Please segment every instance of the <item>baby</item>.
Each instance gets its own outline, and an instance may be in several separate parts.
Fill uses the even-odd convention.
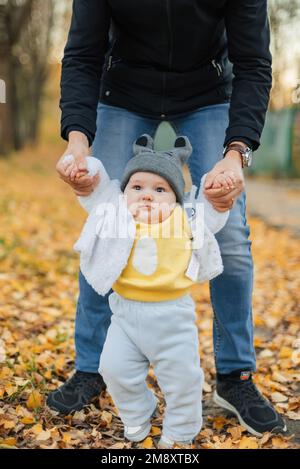
[[[183,206],[185,199],[182,166],[191,154],[192,148],[187,137],[177,137],[173,150],[162,152],[153,151],[153,139],[145,133],[133,144],[134,156],[126,166],[121,183],[110,180],[101,162],[93,158],[87,158],[90,174],[100,171],[100,182],[91,195],[86,197],[79,197],[79,202],[90,213],[82,233],[74,248],[80,252],[81,270],[90,285],[102,296],[113,289],[109,297],[112,319],[100,360],[99,370],[124,424],[124,435],[129,441],[138,442],[146,438],[151,429],[151,419],[157,411],[157,399],[145,382],[151,363],[167,404],[163,424],[162,434],[158,446],[162,448],[172,448],[175,444],[185,446],[192,444],[202,425],[202,406],[201,401],[203,377],[198,350],[198,332],[195,323],[195,305],[190,295],[191,288],[195,283],[212,279],[223,271],[223,266],[217,242],[214,236],[226,223],[229,213],[216,211],[202,194],[206,175],[202,178],[198,198],[194,200],[190,197],[194,208],[189,218]],[[234,173],[224,174],[215,179],[213,188],[230,187],[235,184]],[[109,235],[118,218],[129,225],[128,235],[124,237]],[[197,203],[204,205],[204,218],[199,219]],[[116,210],[99,210],[99,204],[109,204]],[[72,157],[66,163],[72,165]]]

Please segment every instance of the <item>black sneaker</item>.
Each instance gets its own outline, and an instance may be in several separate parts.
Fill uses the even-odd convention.
[[[226,375],[217,374],[217,379],[216,390],[213,399],[215,403],[221,407],[230,411],[236,415],[241,425],[245,428],[252,434],[256,436],[261,437],[264,432],[283,433],[287,431],[286,425],[281,416],[277,413],[273,407],[261,394],[256,387],[252,380],[252,374],[248,371],[239,371]]]
[[[86,405],[90,403],[92,399],[100,394],[102,390],[106,388],[106,386],[101,375],[97,373],[92,373],[80,371],[76,371],[74,375],[59,388],[49,394],[46,402],[50,408],[64,415],[66,415],[74,411],[79,411]]]

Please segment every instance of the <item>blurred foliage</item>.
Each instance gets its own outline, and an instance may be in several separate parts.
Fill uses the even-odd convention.
[[[298,72],[300,79],[300,50],[299,46],[300,38],[299,32],[300,20],[300,4],[299,0],[268,0],[268,9],[270,21],[271,33],[271,48],[273,59],[273,64],[272,68],[273,74],[273,85],[271,93],[270,106],[271,109],[279,109],[292,104],[292,94],[293,90],[286,84],[286,71],[292,68]],[[298,44],[298,50],[294,47],[292,60],[290,54],[290,49],[296,44]],[[288,42],[291,37],[293,42]],[[294,86],[297,87],[297,79]]]
[[[46,79],[49,73],[49,63],[60,60],[68,31],[72,0],[0,0],[0,77],[5,80],[7,89],[7,103],[0,106],[0,155],[9,155],[11,150],[22,148],[27,141],[36,142],[39,132],[41,105]],[[270,109],[276,109],[291,105],[293,89],[297,86],[296,79],[294,85],[288,84],[286,75],[291,68],[300,70],[300,50],[296,45],[299,41],[300,4],[298,0],[269,0],[268,5],[272,36],[271,48],[273,55],[273,85],[270,102]],[[55,84],[59,93],[59,75]],[[290,53],[292,46],[295,53],[292,59]],[[291,36],[293,41],[288,42]]]

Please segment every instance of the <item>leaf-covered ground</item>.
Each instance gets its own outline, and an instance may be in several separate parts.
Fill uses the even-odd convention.
[[[55,176],[55,162],[63,146],[46,141],[44,146],[24,151],[7,162],[0,161],[0,346],[0,446],[23,448],[130,448],[131,444],[123,442],[121,423],[109,395],[105,393],[89,408],[62,419],[44,406],[46,394],[61,384],[73,371],[74,351],[73,334],[75,309],[78,292],[78,258],[72,247],[81,229],[85,216],[70,190]],[[255,285],[254,306],[255,340],[258,362],[258,372],[255,378],[257,385],[287,419],[290,431],[287,437],[266,434],[261,438],[255,438],[244,431],[235,418],[224,414],[211,403],[215,377],[211,331],[212,327],[212,313],[207,285],[195,288],[194,293],[197,304],[200,351],[206,380],[204,390],[204,426],[196,441],[196,448],[294,448],[299,446],[299,430],[300,408],[299,387],[300,341],[299,337],[300,263],[299,240],[291,236],[288,231],[269,228],[261,220],[250,218],[252,246],[255,263]],[[140,447],[155,448],[156,439],[160,432],[162,420],[161,416],[154,421],[151,435]],[[150,373],[149,383],[161,398],[154,376]],[[163,400],[159,409],[163,411]]]

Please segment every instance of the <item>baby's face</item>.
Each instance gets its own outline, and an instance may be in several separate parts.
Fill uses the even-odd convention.
[[[125,188],[124,193],[127,197],[127,205],[136,220],[145,223],[158,223],[163,221],[169,217],[173,210],[176,204],[176,195],[167,181],[162,177],[153,173],[145,172],[137,172],[132,175]]]

